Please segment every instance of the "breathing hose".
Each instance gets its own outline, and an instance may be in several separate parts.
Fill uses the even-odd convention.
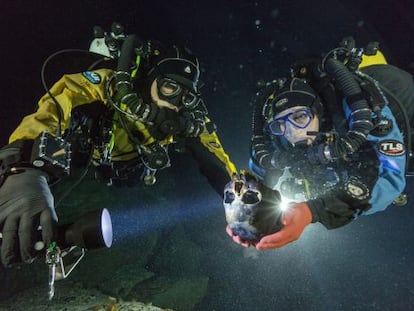
[[[141,47],[142,43],[135,35],[129,35],[122,44],[120,56],[118,60],[117,70],[115,74],[115,87],[117,91],[117,95],[118,102],[126,105],[131,113],[127,113],[128,116],[143,122],[151,122],[155,117],[158,108],[154,105],[149,105],[143,102],[134,90],[131,80],[131,65],[134,60],[136,55],[135,50]]]
[[[321,163],[325,163],[332,160],[345,157],[357,151],[366,140],[369,133],[373,128],[371,116],[372,111],[365,97],[359,84],[347,67],[341,62],[333,58],[326,59],[325,68],[326,72],[335,80],[338,88],[342,90],[350,109],[349,122],[349,131],[342,137],[338,137],[331,143],[314,146],[308,148],[308,157],[311,162]]]

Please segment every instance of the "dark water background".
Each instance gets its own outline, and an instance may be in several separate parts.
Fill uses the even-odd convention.
[[[9,135],[23,115],[32,112],[39,97],[44,93],[40,80],[40,68],[45,58],[53,52],[65,48],[87,48],[92,35],[93,25],[100,25],[108,29],[113,21],[120,21],[129,33],[136,33],[144,39],[157,39],[166,43],[179,43],[188,46],[201,60],[205,85],[202,90],[212,118],[218,126],[222,143],[238,167],[246,167],[247,162],[251,112],[250,101],[256,90],[255,86],[258,80],[270,80],[288,74],[289,64],[304,55],[319,54],[334,48],[343,37],[353,35],[361,47],[371,41],[379,41],[390,63],[414,73],[413,43],[414,25],[414,6],[412,1],[325,0],[313,1],[145,1],[42,1],[37,4],[21,1],[6,0],[1,2],[0,23],[1,56],[0,143],[5,144]],[[151,211],[143,223],[149,223],[147,230],[185,222],[193,239],[202,247],[206,259],[200,269],[210,278],[208,294],[197,310],[396,310],[414,310],[414,248],[413,201],[403,207],[393,207],[382,213],[363,218],[341,229],[328,231],[318,224],[308,227],[300,240],[280,250],[257,253],[244,250],[230,241],[224,231],[225,222],[220,200],[191,163],[177,159],[173,168],[163,174],[166,179],[181,176],[175,184],[177,188],[158,195],[165,196],[170,209],[157,215],[158,222],[151,221]],[[134,231],[134,209],[114,208],[114,222],[116,243],[145,233],[143,227]],[[409,180],[406,192],[413,193],[413,181]],[[150,202],[150,196],[142,199]]]

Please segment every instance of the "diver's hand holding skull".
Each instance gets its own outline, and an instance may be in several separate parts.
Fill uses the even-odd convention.
[[[225,210],[226,220],[228,224],[227,231],[234,241],[244,246],[253,245],[259,241],[261,237],[279,231],[281,228],[280,216],[281,218],[280,201],[280,197],[279,192],[268,188],[258,181],[255,178],[250,172],[245,171],[238,175],[234,175],[231,181],[225,186],[223,203]]]
[[[268,188],[255,179],[249,172],[233,176],[232,181],[225,186],[223,205],[224,204],[227,224],[226,233],[232,238],[234,242],[244,247],[255,246],[257,250],[274,249],[286,245],[298,239],[307,225],[311,223],[312,219],[312,215],[307,204],[303,202],[299,203],[290,203],[287,208],[281,209],[280,202],[280,195],[276,190],[272,190]]]
[[[286,245],[298,239],[301,235],[306,226],[312,222],[312,216],[310,210],[307,204],[303,202],[299,203],[294,203],[290,204],[286,210],[282,214],[281,220],[283,227],[280,231],[269,235],[263,236],[260,240],[255,246],[257,250],[273,249],[281,247]]]

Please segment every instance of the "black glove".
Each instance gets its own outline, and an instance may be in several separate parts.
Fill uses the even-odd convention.
[[[197,137],[204,129],[206,125],[205,122],[205,113],[202,112],[204,111],[196,110],[183,110],[181,113],[181,118],[180,118],[182,130],[182,134],[187,137]]]
[[[2,233],[1,248],[1,259],[4,266],[9,267],[16,263],[22,261],[26,263],[31,263],[35,259],[36,253],[34,246],[36,242],[40,239],[38,231],[39,225],[41,226],[41,233],[42,239],[46,246],[50,244],[53,237],[54,225],[57,221],[57,216],[54,207],[54,199],[49,187],[47,174],[37,169],[29,168],[22,168],[8,175],[0,189],[0,232]]]

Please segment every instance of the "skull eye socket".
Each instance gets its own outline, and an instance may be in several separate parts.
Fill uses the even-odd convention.
[[[227,191],[226,191],[224,195],[224,203],[228,204],[232,203],[235,199],[235,194],[233,192]]]
[[[256,204],[260,202],[260,198],[259,197],[258,192],[250,190],[248,190],[243,194],[242,201],[245,204]]]

